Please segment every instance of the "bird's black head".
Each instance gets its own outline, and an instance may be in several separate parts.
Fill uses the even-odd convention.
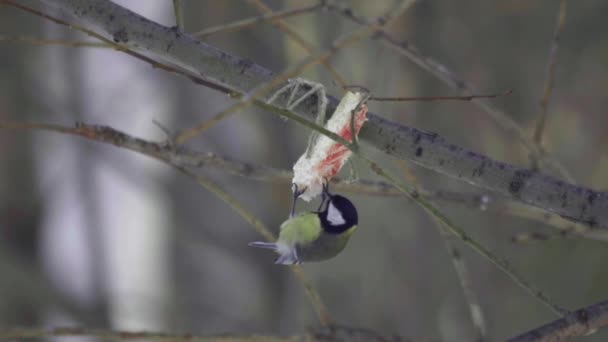
[[[329,195],[327,206],[324,210],[318,213],[324,231],[334,234],[339,234],[358,224],[358,216],[357,211],[353,203],[345,197],[338,195]]]

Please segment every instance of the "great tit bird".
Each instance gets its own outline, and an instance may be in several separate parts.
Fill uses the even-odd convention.
[[[275,260],[275,264],[299,264],[303,262],[313,262],[327,260],[339,254],[345,247],[350,237],[357,227],[358,221],[357,211],[352,202],[343,196],[330,194],[325,184],[324,186],[321,204],[317,211],[302,213],[294,216],[296,200],[302,192],[294,191],[294,196],[290,218],[281,225],[278,239],[275,243],[259,242],[253,242],[248,245],[273,250],[280,256]]]

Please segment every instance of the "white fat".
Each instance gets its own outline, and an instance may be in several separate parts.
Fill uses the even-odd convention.
[[[304,193],[300,195],[300,198],[308,202],[320,194],[321,194],[323,185],[323,178],[314,167],[322,160],[322,155],[313,153],[311,160],[307,158],[305,152],[297,161],[293,168],[294,175],[292,183],[298,185],[298,189],[306,189]],[[313,150],[318,152],[318,149]],[[321,140],[322,136],[318,138]],[[318,147],[318,144],[314,145]]]
[[[345,224],[346,222],[341,213],[334,205],[330,202],[328,209],[327,220],[334,226]]]
[[[293,166],[294,176],[292,182],[297,185],[299,189],[307,188],[300,198],[308,202],[322,193],[323,184],[325,180],[327,170],[321,170],[317,167],[326,157],[331,147],[335,144],[334,140],[324,135],[320,135],[312,148],[312,153],[308,159],[305,152]],[[348,91],[341,100],[337,108],[325,126],[330,132],[338,133],[341,128],[350,123],[351,117],[351,113],[364,98],[366,94],[361,92],[352,92]],[[341,167],[348,159],[351,153],[349,151],[343,158]]]

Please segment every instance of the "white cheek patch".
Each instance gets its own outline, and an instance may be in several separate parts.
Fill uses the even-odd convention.
[[[346,222],[341,213],[330,201],[328,208],[327,220],[332,224],[330,225],[336,226],[341,225],[346,223]]]

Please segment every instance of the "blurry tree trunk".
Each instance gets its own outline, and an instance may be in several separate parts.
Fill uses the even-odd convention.
[[[0,198],[0,253],[3,257],[0,264],[0,320],[5,324],[37,324],[39,319],[36,299],[27,292],[29,288],[21,282],[34,276],[31,272],[39,272],[38,244],[40,212],[41,208],[40,195],[35,177],[31,152],[34,147],[29,133],[20,132],[0,135]],[[31,113],[34,106],[26,100],[30,83],[29,65],[24,60],[24,55],[35,52],[27,47],[6,49],[0,55],[1,92],[0,100],[7,112],[0,112],[0,117],[6,120],[28,120],[27,113]],[[18,31],[25,24],[33,31],[37,31],[41,21],[31,18],[5,26]],[[9,260],[21,260],[28,269],[13,269],[15,265]],[[12,277],[11,269],[22,273],[23,277]],[[4,20],[4,14],[0,10],[0,21]]]

